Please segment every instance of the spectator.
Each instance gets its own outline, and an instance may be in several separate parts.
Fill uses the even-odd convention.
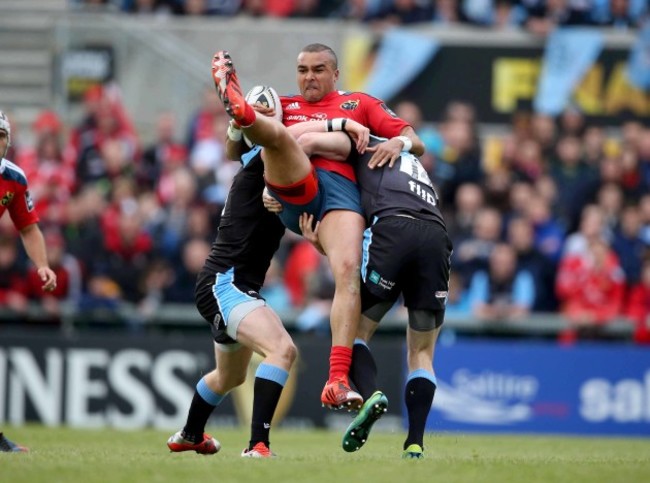
[[[585,253],[572,253],[563,258],[559,267],[556,280],[556,291],[560,304],[560,313],[567,318],[569,325],[560,335],[560,342],[571,343],[580,338],[603,338],[602,327],[621,314],[624,292],[625,278],[616,254],[602,238],[597,237],[589,240],[585,248]]]
[[[588,247],[593,240],[603,240],[607,241],[608,234],[602,209],[597,205],[587,205],[584,209],[581,215],[581,219],[579,229],[568,236],[563,249],[563,256],[576,255],[588,252]]]
[[[474,183],[465,183],[458,188],[453,206],[455,209],[452,213],[447,214],[447,209],[445,209],[445,220],[447,220],[448,231],[455,247],[462,241],[471,236],[474,224],[478,213],[484,205],[484,194],[480,186]]]
[[[640,235],[641,227],[641,216],[637,205],[628,205],[622,210],[620,221],[614,232],[612,247],[619,259],[629,287],[638,283],[641,277],[641,271],[642,261],[646,256],[650,255],[650,246],[643,241]]]
[[[484,207],[478,213],[473,228],[471,237],[454,244],[455,248],[452,257],[452,264],[455,268],[466,280],[470,280],[474,272],[487,269],[489,256],[493,249],[500,240],[502,233],[503,223],[501,214],[495,209],[491,207]]]
[[[559,212],[560,220],[568,226],[574,226],[582,209],[587,202],[589,188],[597,174],[583,163],[581,157],[581,143],[579,138],[572,136],[565,136],[559,140],[557,147],[557,158],[554,163],[551,173],[557,185],[559,194],[558,204],[560,208]]]
[[[130,302],[138,302],[143,296],[140,287],[140,282],[145,271],[153,256],[153,243],[149,234],[143,229],[141,216],[136,206],[126,205],[118,212],[115,229],[108,229],[103,232],[104,243],[102,247],[95,247],[97,252],[94,258],[92,270],[95,275],[103,275],[109,283],[115,284],[124,299]]]
[[[554,155],[557,138],[557,128],[554,119],[549,115],[539,113],[535,113],[532,118],[531,123],[531,130],[533,138],[538,142],[542,150],[544,159],[548,161]]]
[[[28,287],[25,275],[25,268],[20,259],[18,247],[18,238],[10,233],[4,232],[0,232],[0,305],[16,314],[26,315],[28,308]]]
[[[584,135],[586,126],[586,119],[584,114],[576,105],[570,105],[564,109],[559,118],[559,128],[561,136],[574,136],[580,138]]]
[[[472,277],[469,289],[469,301],[473,314],[481,320],[486,321],[510,321],[519,320],[526,317],[532,309],[536,291],[534,280],[530,273],[517,267],[516,251],[509,244],[499,243],[494,248],[489,257],[489,265],[487,270],[479,270]]]
[[[535,247],[545,256],[551,261],[556,262],[560,257],[565,239],[565,229],[553,216],[549,202],[535,191],[525,207],[525,216],[534,227],[535,239]]]
[[[620,185],[615,183],[607,183],[602,186],[597,193],[596,200],[597,204],[601,209],[603,214],[606,233],[608,233],[608,238],[611,239],[611,234],[615,228],[619,221],[625,200],[623,191]]]
[[[442,24],[453,24],[461,22],[463,19],[462,14],[458,0],[434,0],[434,15],[433,19],[435,23]]]
[[[195,286],[198,275],[201,270],[210,251],[210,242],[200,238],[195,238],[186,241],[180,248],[181,254],[181,258],[180,263],[174,264],[172,269],[173,275],[171,282],[164,290],[164,301],[168,302],[189,304],[193,303]]]
[[[552,288],[554,284],[556,265],[537,249],[534,244],[534,228],[530,221],[523,217],[517,217],[509,221],[507,232],[507,242],[515,249],[517,260],[517,267],[528,272],[532,276],[535,288],[535,297],[531,310],[539,312],[551,312],[557,310],[557,301]]]
[[[650,193],[642,195],[639,200],[638,205],[641,218],[641,230],[640,235],[642,240],[648,245],[650,245]]]
[[[86,185],[81,188],[80,192],[73,197],[67,205],[66,214],[66,221],[62,228],[66,246],[71,254],[75,255],[80,262],[83,275],[85,280],[90,276],[95,256],[99,247],[103,244],[103,234],[100,219],[106,208],[106,202],[99,188],[94,185]]]
[[[650,344],[650,259],[646,258],[642,265],[641,270],[640,279],[631,288],[630,294],[626,306],[626,315],[630,317],[635,323],[634,339],[636,343],[645,344]]]
[[[405,25],[417,23],[430,22],[434,16],[434,11],[433,0],[393,0],[388,7],[385,15],[389,22],[398,25]]]
[[[514,173],[518,179],[531,182],[535,182],[540,177],[547,171],[541,148],[538,142],[532,139],[523,140],[519,145],[518,145],[512,167]]]
[[[50,267],[57,276],[57,286],[51,292],[45,292],[41,289],[42,282],[36,269],[32,266],[27,273],[27,287],[29,298],[38,301],[47,315],[47,322],[60,324],[66,308],[76,310],[81,298],[82,283],[81,268],[77,259],[66,250],[64,238],[57,229],[50,229],[43,234],[47,248],[47,257]]]
[[[473,125],[463,120],[450,120],[444,122],[441,128],[441,133],[444,140],[444,153],[441,159],[436,160],[436,168],[434,172],[434,181],[440,186],[442,202],[449,202],[454,198],[456,189],[462,184],[468,182],[480,183],[483,179],[483,172],[481,164],[480,149],[475,138]]]
[[[181,1],[173,0],[123,0],[122,2],[121,9],[126,12],[136,14],[147,15],[156,14],[154,15],[166,16],[173,13],[179,13]]]
[[[188,154],[186,147],[175,139],[176,132],[177,132],[175,115],[169,111],[158,116],[157,123],[157,137],[153,144],[147,147],[144,151],[141,162],[136,173],[139,185],[149,189],[155,188],[163,174],[168,172],[176,167],[187,164]]]

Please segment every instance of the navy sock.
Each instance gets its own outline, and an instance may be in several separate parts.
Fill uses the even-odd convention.
[[[215,407],[219,405],[225,396],[216,393],[209,388],[204,378],[201,378],[196,386],[195,391],[190,407],[186,424],[182,432],[184,438],[195,443],[202,441],[205,427],[210,416]]]
[[[283,389],[289,375],[287,371],[277,366],[266,363],[262,363],[258,367],[254,384],[254,396],[251,429],[251,438],[249,442],[249,450],[256,444],[261,441],[270,447],[270,440],[269,436],[272,419],[278,404]]]
[[[352,361],[350,372],[350,378],[360,395],[366,400],[377,390],[376,375],[377,377],[377,367],[373,356],[370,350],[366,344],[358,340],[353,344]]]
[[[183,437],[195,443],[202,441],[205,427],[210,416],[216,406],[210,404],[205,401],[195,389],[195,391],[188,414],[186,425],[183,429]]]
[[[436,386],[433,381],[428,378],[422,377],[415,377],[408,380],[405,389],[405,400],[408,416],[408,434],[404,446],[405,450],[410,444],[416,444],[423,448],[423,439],[426,422],[434,397]]]

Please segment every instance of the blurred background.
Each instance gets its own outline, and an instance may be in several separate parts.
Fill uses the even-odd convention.
[[[8,216],[0,218],[0,421],[18,425],[26,421],[83,426],[180,426],[197,377],[213,364],[208,327],[193,306],[193,284],[214,239],[225,197],[238,164],[224,159],[224,140],[228,119],[210,83],[209,65],[215,50],[230,50],[245,90],[262,82],[285,94],[296,93],[295,62],[301,47],[314,41],[329,45],[339,54],[340,89],[365,91],[382,99],[417,130],[428,150],[421,160],[439,190],[454,249],[447,316],[435,360],[439,385],[430,421],[430,430],[527,431],[650,435],[650,89],[650,1],[641,0],[0,0],[0,107],[12,121],[12,145],[7,156],[26,172],[59,284],[56,292],[44,294]],[[316,397],[326,371],[332,279],[325,261],[309,244],[287,233],[270,269],[263,294],[296,337],[303,358],[281,412],[285,425],[338,427],[347,421],[320,409]],[[375,347],[389,400],[402,401],[404,310],[397,306],[382,324]],[[237,424],[250,404],[238,395],[219,423]],[[401,426],[401,407],[396,403],[381,424]]]

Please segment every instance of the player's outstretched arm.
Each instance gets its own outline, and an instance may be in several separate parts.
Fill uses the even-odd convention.
[[[39,276],[43,284],[42,289],[46,291],[53,291],[56,287],[56,275],[49,267],[46,251],[45,243],[43,235],[37,224],[33,223],[20,230],[20,234],[25,251],[36,267]]]

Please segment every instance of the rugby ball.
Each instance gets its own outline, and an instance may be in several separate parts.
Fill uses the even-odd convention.
[[[245,99],[248,104],[252,105],[259,103],[267,107],[273,108],[275,112],[273,118],[282,123],[283,113],[280,98],[275,89],[269,86],[262,85],[258,85],[251,88],[246,95]],[[244,139],[249,148],[252,144],[244,134]]]

